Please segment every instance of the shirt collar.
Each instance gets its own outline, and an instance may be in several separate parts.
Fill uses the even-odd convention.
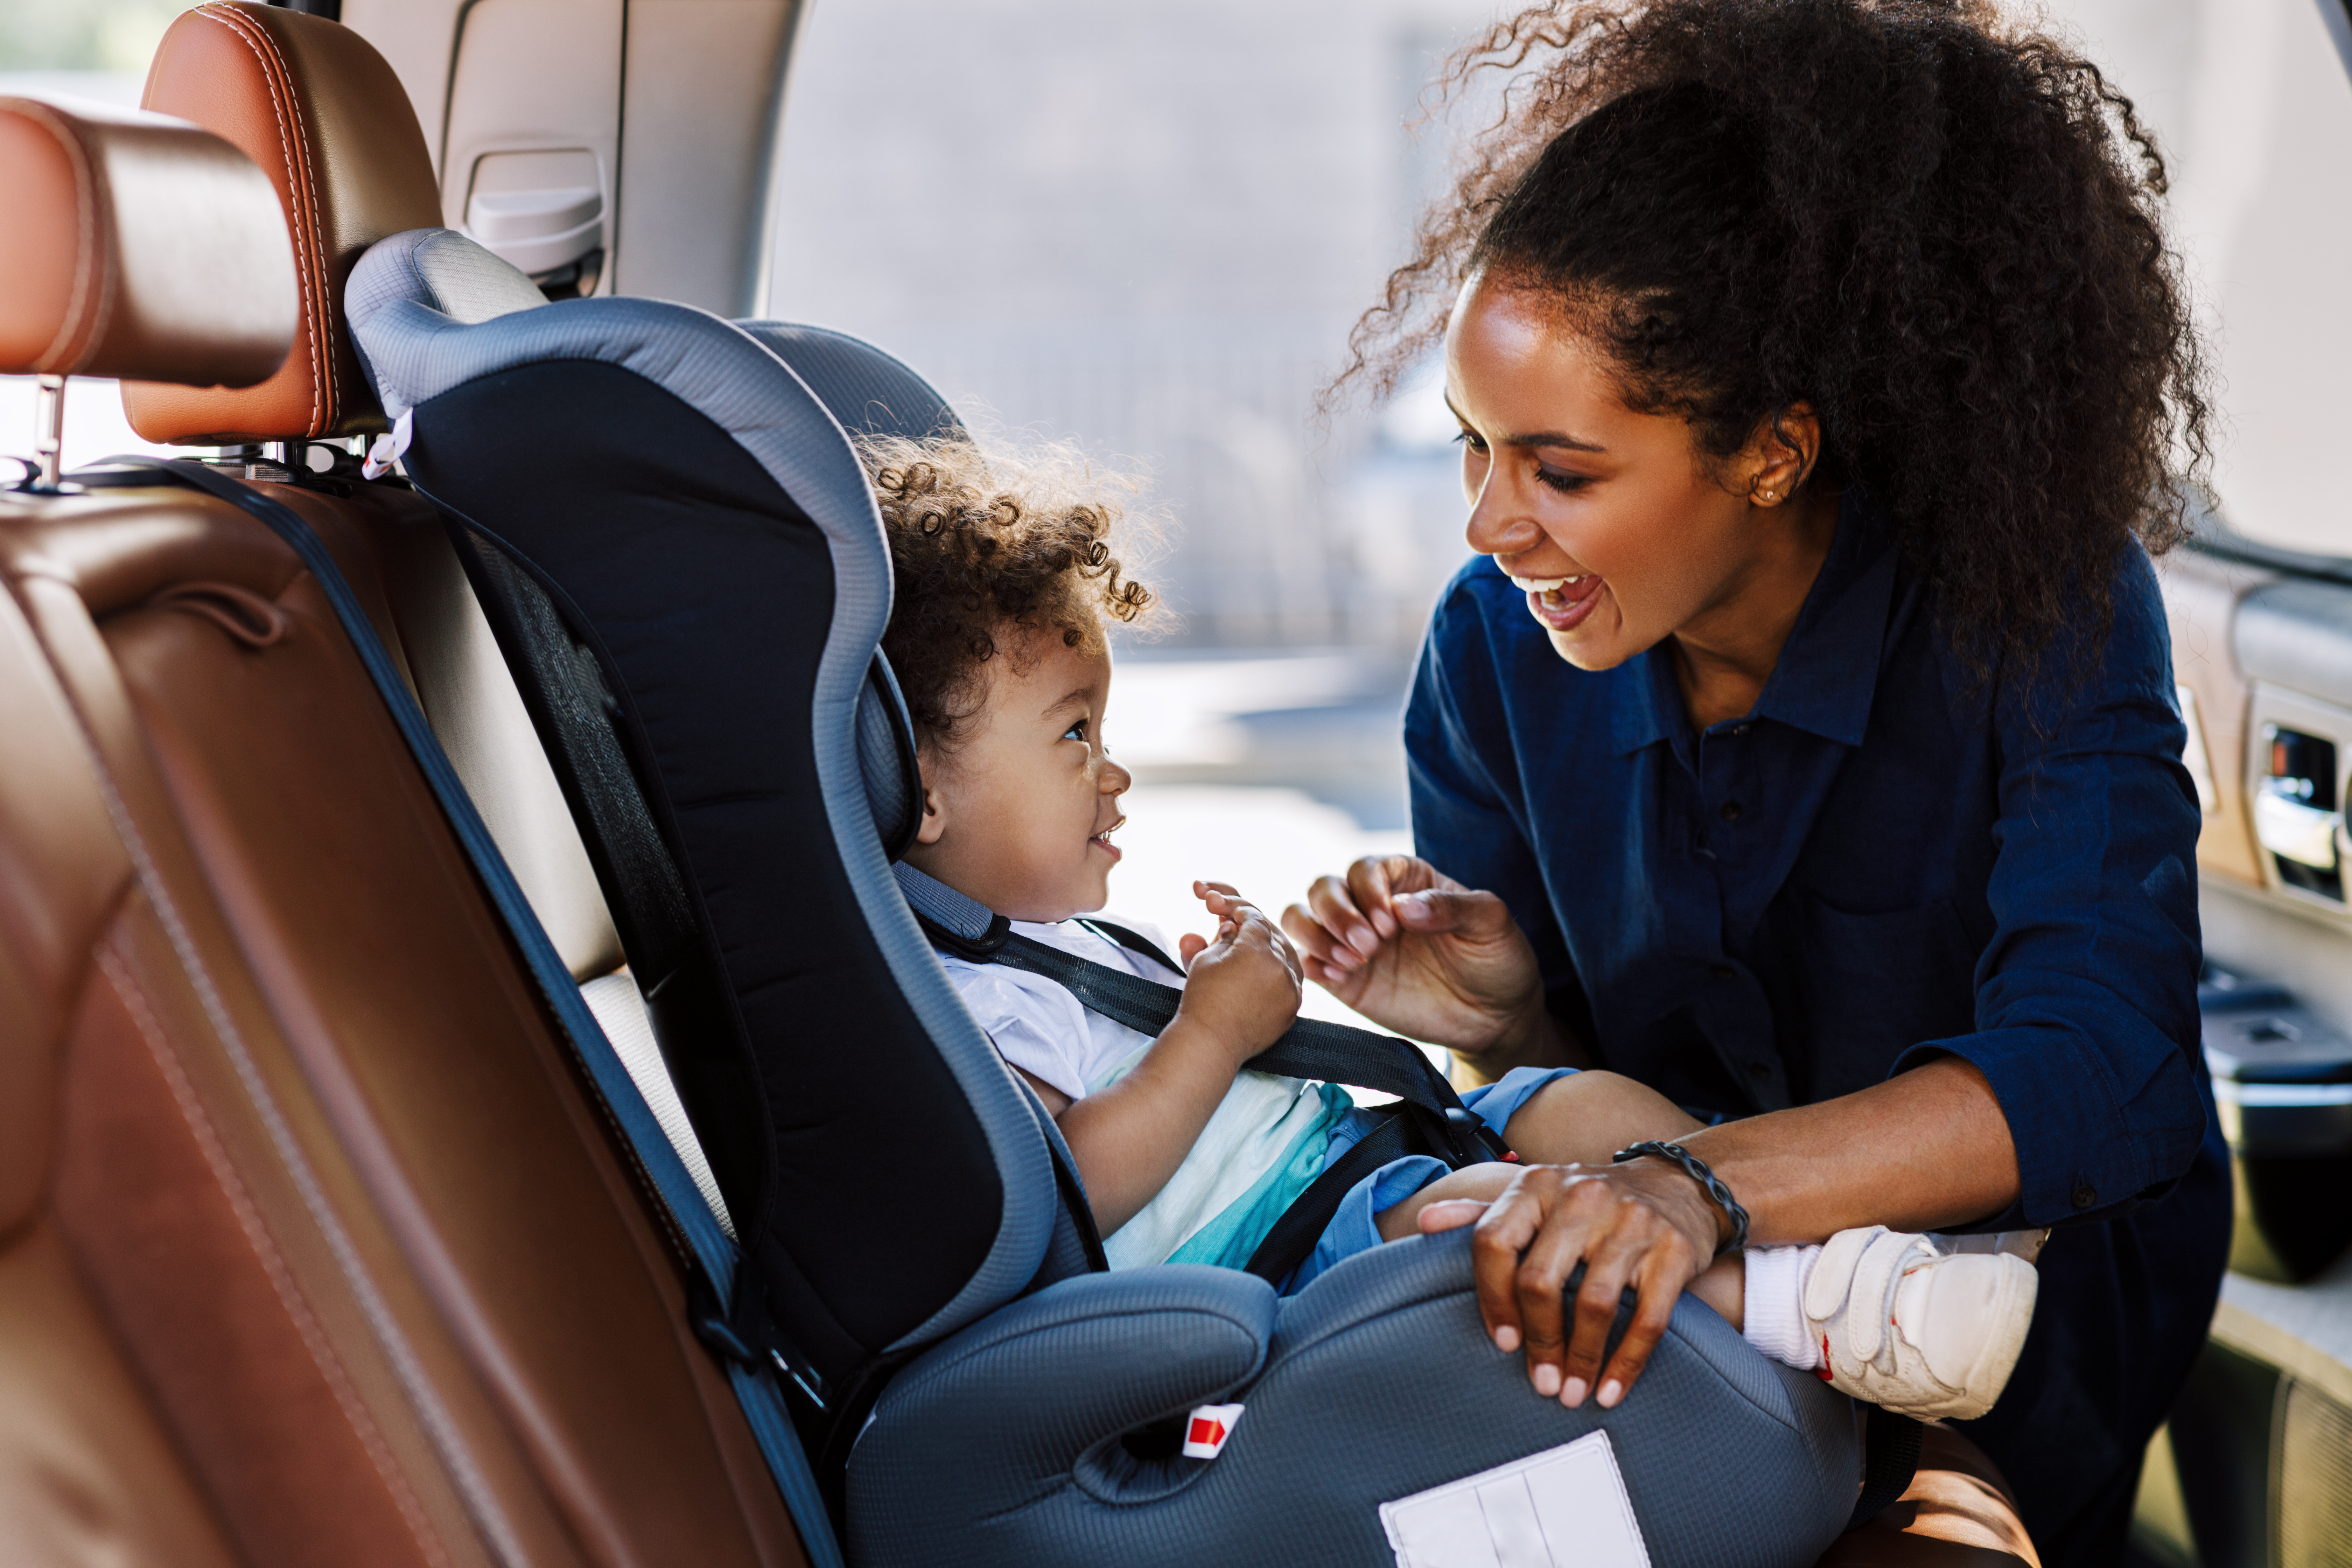
[[[1751,717],[1768,718],[1846,746],[1860,745],[1867,725],[1893,598],[1897,556],[1892,539],[1853,486],[1844,493],[1832,545]],[[1628,664],[1614,683],[1612,735],[1622,755],[1675,736],[1687,722],[1670,657],[1662,644]]]

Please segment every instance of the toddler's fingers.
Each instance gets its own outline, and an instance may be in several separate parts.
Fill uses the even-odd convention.
[[[1177,945],[1179,958],[1187,966],[1210,945],[1208,940],[1196,933],[1187,932],[1180,935]]]
[[[1486,1201],[1467,1198],[1434,1201],[1423,1206],[1417,1216],[1418,1227],[1423,1234],[1434,1234],[1475,1223],[1483,1216],[1490,1205]]]
[[[1301,981],[1303,974],[1302,963],[1294,948],[1277,933],[1274,933],[1270,945],[1271,950],[1296,984]]]

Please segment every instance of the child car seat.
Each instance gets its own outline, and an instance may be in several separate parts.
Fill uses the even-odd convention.
[[[734,1301],[713,1304],[708,1339],[728,1354],[773,1356],[800,1391],[793,1415],[856,1564],[1181,1563],[1810,1564],[1853,1514],[1863,1468],[1853,1406],[1813,1377],[1764,1360],[1707,1308],[1685,1297],[1634,1394],[1612,1411],[1532,1396],[1517,1357],[1496,1354],[1479,1330],[1464,1232],[1388,1246],[1349,1261],[1287,1300],[1248,1273],[1176,1265],[1106,1274],[1074,1168],[1049,1119],[992,1050],[949,984],[889,870],[914,814],[911,734],[878,646],[891,605],[890,557],[847,428],[952,428],[947,405],[904,366],[843,336],[624,297],[545,303],[523,276],[449,230],[416,230],[383,241],[360,263],[346,300],[353,331],[417,486],[440,506],[562,780],[678,1089],[744,1247]],[[1182,1458],[1164,1423],[1213,1402],[1244,1407],[1215,1458]]]

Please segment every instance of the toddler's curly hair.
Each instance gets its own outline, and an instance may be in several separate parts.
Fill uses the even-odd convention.
[[[1024,666],[1045,636],[1073,648],[1100,645],[1104,616],[1129,626],[1142,621],[1156,601],[1152,592],[1129,575],[1110,547],[1111,535],[1149,532],[1149,520],[1127,516],[1141,487],[1132,479],[1100,471],[1066,443],[986,454],[966,436],[927,438],[870,437],[859,443],[890,545],[897,596],[882,647],[903,692],[919,742],[952,752],[984,703],[989,667],[1000,657]]]

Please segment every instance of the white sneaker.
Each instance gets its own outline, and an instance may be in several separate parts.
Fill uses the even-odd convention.
[[[2036,1268],[2011,1250],[1953,1252],[1937,1247],[1937,1238],[1874,1226],[1839,1232],[1827,1241],[1804,1286],[1802,1306],[1807,1328],[1823,1351],[1825,1380],[1853,1397],[1924,1420],[1974,1418],[1990,1409],[2003,1389],[2025,1341],[2039,1285]]]

